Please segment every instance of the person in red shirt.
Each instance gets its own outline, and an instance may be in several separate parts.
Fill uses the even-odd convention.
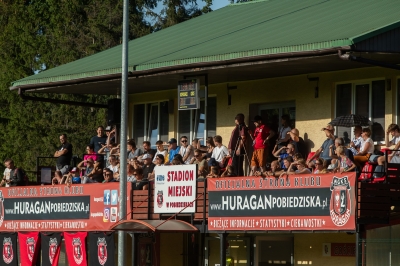
[[[267,157],[267,146],[268,140],[270,136],[270,128],[262,123],[262,117],[256,114],[253,121],[256,128],[254,132],[249,131],[250,135],[253,140],[253,149],[254,149],[251,162],[251,171],[250,176],[252,176],[256,170],[257,167],[261,172],[265,172],[265,169]]]

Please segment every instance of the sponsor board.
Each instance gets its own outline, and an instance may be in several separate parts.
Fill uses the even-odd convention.
[[[286,178],[277,178],[243,177],[208,179],[209,212],[208,225],[210,231],[238,230],[261,230],[265,231],[274,230],[342,230],[351,231],[355,230],[355,186],[356,178],[355,173],[340,174],[302,175],[290,175]]]
[[[195,213],[196,184],[197,180],[197,165],[192,165],[162,166],[156,168],[155,173],[154,206],[154,213],[176,213],[182,210],[182,213]]]
[[[118,182],[107,184],[89,184],[72,186],[70,187],[62,185],[54,186],[43,186],[5,187],[0,189],[0,231],[43,231],[47,230],[56,231],[94,231],[109,230],[111,225],[110,222],[116,222],[118,218],[119,184]],[[127,185],[127,210],[130,210],[130,196],[131,184]]]

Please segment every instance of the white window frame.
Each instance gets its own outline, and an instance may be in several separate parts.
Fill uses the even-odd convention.
[[[190,132],[188,136],[190,144],[193,140],[194,139],[199,137],[197,135],[196,137],[197,128],[195,128],[198,124],[196,120],[197,120],[197,112],[200,112],[200,108],[198,109],[194,109],[190,110]],[[201,145],[205,145],[205,138],[207,138],[208,129],[207,128],[207,106],[205,106],[204,111],[205,116],[204,121],[204,139]],[[177,138],[178,140],[183,136],[185,135],[180,132],[179,131],[179,123],[180,119],[181,111],[178,110],[177,121]],[[216,95],[209,95],[208,98],[216,98],[217,101],[217,99]],[[204,98],[203,98],[201,99],[200,100],[200,105],[201,107],[202,102],[206,102]]]
[[[351,103],[351,113],[355,115],[356,105],[356,86],[359,85],[363,85],[368,84],[369,86],[369,104],[368,119],[373,122],[372,113],[372,82],[375,81],[385,81],[385,93],[387,89],[387,87],[386,78],[382,77],[378,78],[362,80],[351,80],[344,82],[339,82],[335,83],[334,100],[334,113],[336,118],[337,116],[337,87],[338,85],[347,84],[351,84],[351,98],[352,96]],[[354,135],[353,131],[354,127],[351,127],[350,133],[350,139],[353,139]],[[384,139],[383,141],[377,141],[373,140],[375,145],[383,144],[385,143]],[[338,132],[338,127],[335,127],[335,132]],[[382,125],[385,126],[387,125]]]

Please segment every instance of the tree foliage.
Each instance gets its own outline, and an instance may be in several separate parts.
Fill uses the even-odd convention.
[[[11,82],[22,78],[96,53],[120,44],[122,39],[122,19],[123,1],[119,0],[0,0],[0,131],[0,159],[11,158],[21,167],[27,170],[35,170],[37,156],[52,156],[59,145],[59,134],[66,133],[74,148],[74,154],[82,155],[91,136],[96,135],[95,131],[98,125],[105,125],[106,110],[33,101],[23,101],[16,93],[9,90]],[[206,0],[205,10],[198,9],[195,1],[185,0],[161,1],[163,0],[130,0],[130,27],[129,38],[134,39],[158,30],[210,11],[211,0]],[[92,103],[106,103],[111,96],[58,94],[40,94],[40,97]],[[161,15],[163,19],[152,23],[148,16],[162,1],[164,7]]]

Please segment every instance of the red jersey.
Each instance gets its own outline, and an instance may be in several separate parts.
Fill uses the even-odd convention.
[[[270,133],[270,131],[269,127],[265,125],[260,125],[262,126],[257,127],[254,132],[253,134],[254,144],[254,149],[266,149],[267,147],[267,143],[265,140],[268,137]],[[265,142],[265,144],[264,145],[264,140]]]

